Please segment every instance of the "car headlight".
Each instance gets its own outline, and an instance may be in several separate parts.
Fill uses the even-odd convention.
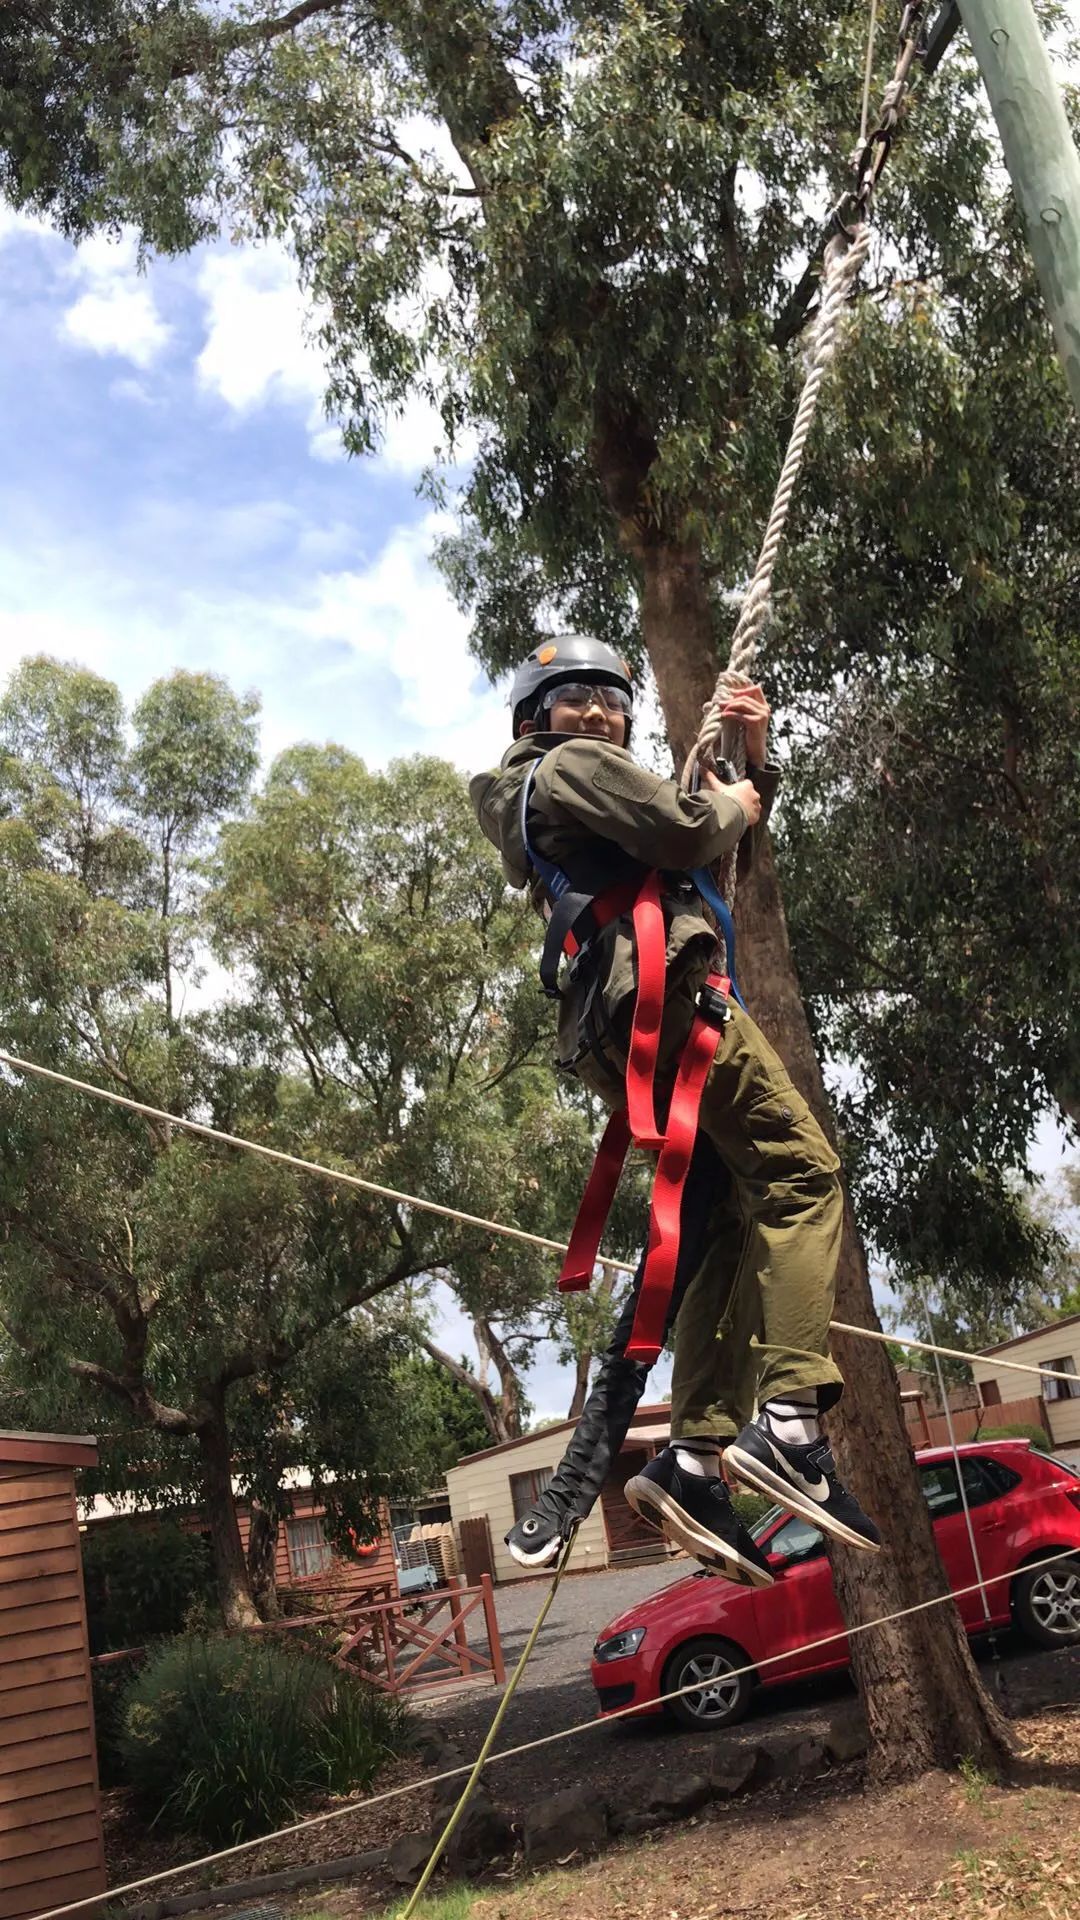
[[[620,1633],[608,1638],[597,1642],[594,1648],[594,1657],[597,1662],[604,1663],[630,1656],[637,1652],[645,1636],[646,1630],[643,1626]]]

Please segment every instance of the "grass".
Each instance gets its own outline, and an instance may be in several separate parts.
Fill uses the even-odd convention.
[[[474,1889],[462,1885],[425,1898],[417,1910],[415,1920],[470,1920],[478,1894]],[[371,1916],[369,1920],[398,1920],[408,1903],[409,1895],[404,1892],[393,1905]],[[309,1912],[296,1916],[296,1920],[337,1920],[337,1916],[333,1916],[323,1909],[315,1909]]]
[[[994,1777],[969,1757],[961,1759],[959,1770],[963,1784],[964,1795],[970,1805],[981,1808],[985,1801],[987,1790],[995,1784]]]

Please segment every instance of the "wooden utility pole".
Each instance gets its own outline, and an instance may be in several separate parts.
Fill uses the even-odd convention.
[[[957,0],[999,129],[1004,153],[1074,403],[1080,412],[1080,160],[1031,0]]]

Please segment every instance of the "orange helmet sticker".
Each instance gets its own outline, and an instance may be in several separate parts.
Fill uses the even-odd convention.
[[[620,664],[628,680],[632,680],[632,675],[631,670],[625,660],[620,657]]]
[[[558,649],[555,644],[542,646],[537,652],[536,657],[539,665],[546,666],[556,657]]]

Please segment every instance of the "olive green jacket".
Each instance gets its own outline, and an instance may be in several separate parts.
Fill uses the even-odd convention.
[[[546,889],[531,871],[522,838],[520,816],[522,786],[531,765],[536,768],[529,807],[529,835],[536,852],[568,873],[572,881],[594,890],[597,865],[610,868],[609,887],[648,869],[660,869],[667,940],[668,983],[660,1065],[676,1059],[686,1038],[696,993],[715,953],[717,932],[699,896],[681,876],[699,866],[709,866],[738,846],[740,868],[745,867],[768,818],[780,775],[773,766],[750,772],[763,804],[760,824],[748,833],[745,811],[729,792],[688,794],[677,782],[644,770],[628,751],[588,735],[533,734],[513,743],[496,772],[474,776],[469,791],[482,830],[499,851],[507,881],[521,889],[531,884],[534,903],[542,914],[550,907]],[[604,930],[596,951],[603,1018],[616,1055],[626,1046],[635,989],[633,938],[629,915]],[[583,985],[576,981],[562,994],[559,1024],[559,1061],[569,1067],[582,1052]]]

